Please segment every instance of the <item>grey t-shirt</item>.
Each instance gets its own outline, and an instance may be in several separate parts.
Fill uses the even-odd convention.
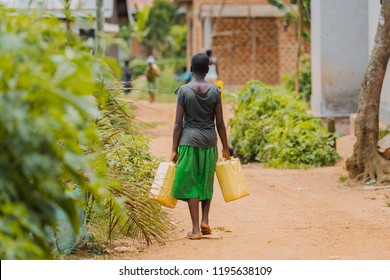
[[[179,145],[185,145],[206,148],[217,147],[217,136],[215,128],[215,107],[220,101],[220,89],[215,85],[211,85],[207,93],[201,94],[187,85],[183,85],[176,90],[178,101],[184,106],[184,122],[183,129]]]

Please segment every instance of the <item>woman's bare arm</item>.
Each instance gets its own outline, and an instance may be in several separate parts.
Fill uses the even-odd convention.
[[[216,106],[215,114],[216,116],[216,127],[220,138],[222,143],[223,148],[222,150],[222,154],[224,158],[229,159],[230,157],[229,151],[228,148],[227,134],[225,125],[223,117],[222,100],[220,100],[220,101]]]
[[[170,161],[176,162],[178,158],[178,148],[183,128],[183,124],[184,108],[182,104],[178,101],[177,100],[176,111],[176,115],[174,124],[173,135],[172,149],[171,154]]]

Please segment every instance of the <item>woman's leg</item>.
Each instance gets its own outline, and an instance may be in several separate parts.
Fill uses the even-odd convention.
[[[191,238],[195,239],[199,239],[201,236],[199,222],[199,199],[197,198],[191,198],[188,200],[188,204],[191,218],[192,222],[192,226],[193,228],[191,233],[189,233],[188,237]]]
[[[211,229],[209,225],[209,213],[211,204],[211,200],[203,200],[202,203],[202,215],[201,224],[200,226],[202,234],[207,235],[207,234],[211,234]]]
[[[202,213],[201,226],[208,226],[209,224],[209,214],[211,202],[211,200],[205,200],[201,202],[202,204]]]
[[[154,103],[155,99],[155,93],[153,91],[149,91],[149,101],[150,103]]]
[[[218,153],[217,148],[201,148],[199,155],[199,175],[198,188],[203,190],[199,192],[200,198],[202,202],[202,215],[200,227],[203,235],[211,234],[211,229],[209,225],[209,216],[211,201],[213,193],[213,187],[215,167],[218,157]]]

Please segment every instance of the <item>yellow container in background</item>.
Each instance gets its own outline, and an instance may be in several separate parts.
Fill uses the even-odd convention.
[[[176,165],[172,162],[161,162],[158,167],[154,181],[151,188],[151,194],[154,199],[163,206],[171,208],[175,208],[177,201],[172,195],[172,191],[175,175]]]
[[[221,96],[223,94],[224,90],[224,84],[222,80],[217,80],[213,83],[216,85],[219,87],[220,87],[221,92]]]
[[[232,158],[229,160],[224,160],[217,163],[216,168],[216,172],[219,183],[225,202],[229,202],[249,195],[248,187],[247,182],[242,169],[240,161],[238,158]]]

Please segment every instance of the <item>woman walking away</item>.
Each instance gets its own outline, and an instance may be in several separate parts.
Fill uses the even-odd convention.
[[[209,213],[211,201],[213,193],[213,185],[215,168],[218,157],[216,127],[223,146],[222,153],[223,157],[229,158],[228,146],[226,129],[223,117],[222,104],[219,87],[209,83],[204,79],[209,69],[209,57],[205,54],[195,54],[192,58],[191,66],[192,78],[191,82],[178,88],[175,92],[177,96],[176,117],[174,125],[172,152],[170,161],[176,162],[176,174],[172,193],[175,198],[180,200],[187,201],[192,222],[192,231],[187,234],[187,238],[192,239],[201,239],[202,235],[211,234],[211,229],[209,225]],[[201,220],[199,224],[199,202],[201,202],[202,214]]]

